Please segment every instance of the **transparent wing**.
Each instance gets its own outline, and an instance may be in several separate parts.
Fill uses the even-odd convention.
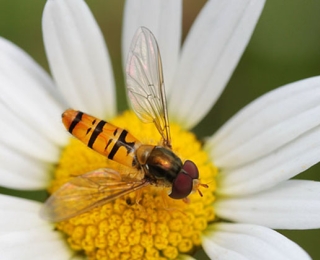
[[[141,120],[146,123],[154,123],[162,137],[163,141],[163,145],[171,148],[171,141],[169,123],[168,119],[166,99],[164,82],[162,68],[162,64],[159,50],[157,42],[153,34],[146,28],[140,27],[137,31],[133,39],[128,56],[126,67],[126,74],[127,92],[132,108]]]
[[[93,208],[103,205],[115,199],[142,188],[150,184],[147,180],[131,180],[133,179],[123,180],[119,173],[111,169],[103,168],[85,174],[77,177],[65,184],[50,196],[42,208],[40,214],[43,218],[53,222],[57,222],[65,220],[88,211]]]

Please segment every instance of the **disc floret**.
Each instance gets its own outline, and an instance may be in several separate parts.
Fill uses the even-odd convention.
[[[173,150],[183,161],[187,159],[192,160],[197,166],[199,170],[201,183],[210,183],[207,188],[201,189],[202,197],[196,192],[189,196],[190,203],[168,197],[168,190],[158,187],[150,186],[129,194],[88,212],[62,222],[57,223],[57,228],[66,234],[68,242],[72,249],[85,254],[91,259],[174,259],[181,253],[193,253],[195,249],[201,246],[201,233],[215,217],[212,205],[214,201],[215,179],[217,170],[211,163],[206,153],[201,149],[201,145],[192,133],[182,130],[177,124],[171,124],[171,133]],[[113,169],[124,175],[133,173],[133,169],[107,159],[88,148],[77,140],[71,138],[69,145],[65,147],[55,172],[55,177],[49,190],[53,192],[69,179],[96,169],[105,167]],[[143,124],[133,113],[128,111],[110,122],[127,130],[143,143],[157,145],[161,139],[156,129],[150,124]]]

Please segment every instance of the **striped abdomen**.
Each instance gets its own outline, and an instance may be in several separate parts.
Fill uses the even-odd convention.
[[[137,149],[141,144],[138,140],[125,130],[117,127],[105,121],[96,118],[80,111],[76,111],[68,108],[62,115],[62,120],[67,130],[86,145],[96,151],[110,159],[130,167],[139,167],[135,154]]]

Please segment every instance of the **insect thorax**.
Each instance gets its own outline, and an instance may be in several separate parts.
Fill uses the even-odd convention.
[[[137,152],[137,157],[142,167],[146,169],[146,175],[153,179],[159,180],[163,180],[166,182],[172,183],[175,178],[176,178],[182,167],[182,163],[179,157],[172,152],[171,150],[164,147],[158,146],[146,145],[142,145]]]

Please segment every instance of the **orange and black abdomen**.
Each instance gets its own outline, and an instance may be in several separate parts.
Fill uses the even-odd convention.
[[[62,115],[62,120],[67,130],[86,145],[101,154],[104,155],[110,159],[130,167],[139,167],[135,154],[136,150],[141,144],[138,140],[125,130],[117,127],[105,121],[96,118],[80,111],[76,111],[68,108]]]

